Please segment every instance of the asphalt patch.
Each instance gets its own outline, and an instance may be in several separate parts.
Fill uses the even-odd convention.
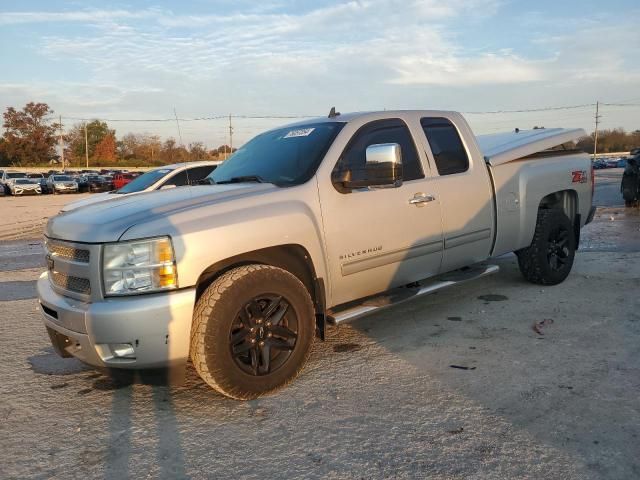
[[[495,294],[490,294],[486,295],[482,295],[476,298],[489,302],[505,301],[508,300],[508,297],[503,295]]]
[[[36,281],[9,281],[5,282],[0,282],[0,301],[13,301],[37,298]]]

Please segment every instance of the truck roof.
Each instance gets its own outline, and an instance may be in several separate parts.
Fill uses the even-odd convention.
[[[586,135],[584,129],[574,128],[540,128],[529,130],[514,130],[507,132],[476,136],[478,144],[486,162],[494,166],[505,163],[575,140]],[[407,114],[432,117],[436,116],[461,117],[460,113],[452,111],[434,110],[386,110],[384,111],[369,111],[340,114],[334,117],[319,117],[307,119],[287,125],[285,127],[294,127],[317,123],[332,122],[342,122],[347,123],[357,119],[362,119],[368,117],[372,120],[378,119],[383,115],[387,117],[396,117],[401,118]]]
[[[326,116],[310,118],[289,124],[284,126],[284,128],[314,123],[333,122],[342,122],[346,123],[364,117],[370,116],[372,120],[378,118],[382,115],[392,117],[396,116],[400,117],[404,114],[423,114],[426,116],[430,116],[446,114],[458,114],[458,112],[437,110],[384,110],[382,111],[365,111],[357,112],[341,113],[334,117],[330,117]]]

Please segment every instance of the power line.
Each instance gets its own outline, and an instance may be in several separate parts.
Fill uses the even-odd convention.
[[[80,117],[62,116],[63,120],[82,121],[101,120],[107,122],[130,122],[134,123],[139,122],[186,122],[209,121],[228,119],[230,115],[218,115],[187,118],[178,118],[174,110],[174,117],[166,118],[130,118],[132,119],[120,118]],[[596,103],[588,103],[584,104],[524,109],[475,111],[464,111],[460,113],[471,115],[479,115],[546,112],[596,107]],[[231,118],[242,119],[255,119],[259,120],[270,119],[300,119],[311,118],[321,116],[317,114],[311,115],[289,114],[275,115],[268,115],[231,115]],[[608,103],[598,102],[600,106],[627,107],[640,107],[640,103]]]
[[[568,106],[551,107],[547,107],[531,109],[505,110],[481,111],[474,111],[460,112],[466,114],[495,114],[518,113],[527,113],[538,112],[551,111],[564,110],[584,108],[592,107],[596,104],[591,103],[591,104],[572,105]]]

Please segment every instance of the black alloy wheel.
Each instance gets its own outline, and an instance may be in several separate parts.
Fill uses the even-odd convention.
[[[527,281],[542,285],[556,285],[565,280],[571,271],[577,247],[577,238],[574,232],[574,226],[572,222],[562,210],[553,208],[539,210],[534,235],[530,246],[516,251],[520,270]]]
[[[569,240],[570,232],[563,226],[560,225],[550,232],[550,236],[547,245],[547,257],[550,269],[557,272],[562,271],[569,260],[570,253],[569,246]]]
[[[289,358],[296,345],[298,334],[298,321],[287,300],[281,296],[275,295],[260,295],[247,302],[240,310],[231,328],[229,339],[229,344],[235,364],[246,373],[257,376],[266,375],[277,371]]]

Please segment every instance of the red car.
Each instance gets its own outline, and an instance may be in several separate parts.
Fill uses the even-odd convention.
[[[113,176],[113,183],[114,187],[116,190],[131,182],[136,177],[134,174],[128,173],[118,173]]]

